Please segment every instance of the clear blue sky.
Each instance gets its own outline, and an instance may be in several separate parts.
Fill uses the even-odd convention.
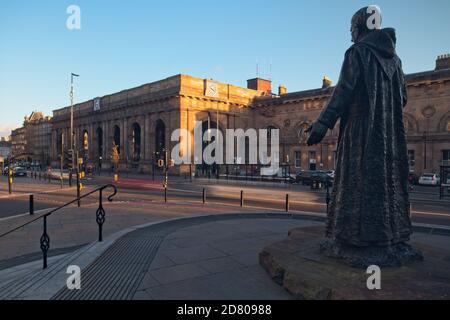
[[[437,55],[450,52],[450,0],[413,1],[401,0],[380,0],[373,3],[355,0],[326,1],[300,0],[232,0],[225,1],[187,0],[132,0],[128,1],[100,0],[44,1],[2,0],[0,6],[0,136],[11,126],[19,125],[32,110],[41,110],[50,116],[52,110],[69,104],[70,72],[82,75],[76,82],[76,98],[78,102],[157,80],[180,73],[217,80],[242,86],[246,86],[246,80],[256,75],[256,61],[259,60],[261,75],[267,76],[271,62],[273,85],[285,84],[290,92],[320,87],[322,76],[328,75],[336,82],[345,50],[351,45],[349,29],[351,16],[358,8],[371,4],[378,4],[383,12],[383,27],[396,27],[398,34],[398,52],[403,60],[405,72],[410,73],[433,69]],[[81,9],[81,30],[66,29],[67,7],[76,3]]]

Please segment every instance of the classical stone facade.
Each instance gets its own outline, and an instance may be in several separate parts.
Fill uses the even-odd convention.
[[[338,132],[338,126],[329,133],[321,145],[312,147],[306,146],[306,129],[319,115],[333,90],[329,79],[325,77],[323,89],[289,93],[284,86],[280,86],[278,94],[273,94],[270,81],[262,79],[248,80],[248,89],[211,80],[184,75],[177,75],[166,79],[74,105],[74,138],[76,149],[86,162],[95,165],[101,164],[104,169],[110,167],[111,152],[114,142],[120,149],[120,168],[150,173],[156,160],[164,157],[165,150],[171,150],[178,142],[171,142],[171,134],[175,129],[186,128],[193,139],[194,121],[201,121],[214,129],[218,125],[222,132],[226,129],[259,129],[276,128],[280,130],[280,161],[294,173],[301,169],[333,169]],[[411,169],[418,174],[425,172],[437,172],[442,161],[450,159],[450,56],[443,56],[438,58],[436,70],[408,75],[409,102],[405,110],[405,125],[408,135]],[[51,153],[53,165],[58,166],[62,147],[70,149],[70,106],[53,112],[52,144]],[[180,167],[173,172],[186,172],[187,167]],[[181,148],[181,154],[188,151]],[[191,153],[194,158],[193,145]]]
[[[51,161],[50,152],[52,143],[51,138],[52,125],[50,117],[45,117],[42,112],[32,112],[30,116],[24,118],[24,122],[22,127],[12,131],[11,137],[12,145],[12,154],[15,160],[19,160],[42,165],[42,166],[49,165]]]

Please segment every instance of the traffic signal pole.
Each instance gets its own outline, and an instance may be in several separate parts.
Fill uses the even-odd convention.
[[[63,174],[64,156],[64,133],[62,133],[61,151],[61,156],[60,171],[61,189],[63,188]]]

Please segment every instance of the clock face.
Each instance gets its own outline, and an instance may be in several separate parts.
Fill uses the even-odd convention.
[[[208,82],[206,86],[206,91],[205,95],[212,97],[218,97],[219,95],[218,88],[216,83],[214,83]]]

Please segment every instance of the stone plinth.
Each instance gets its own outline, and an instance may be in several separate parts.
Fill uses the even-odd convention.
[[[260,254],[260,263],[274,280],[281,285],[297,299],[317,299],[321,300],[350,299],[396,300],[401,299],[450,299],[450,248],[446,249],[444,245],[436,244],[443,239],[430,235],[430,239],[420,236],[416,240],[410,241],[412,245],[422,251],[425,257],[425,261],[418,261],[399,268],[381,268],[381,290],[368,290],[367,281],[370,276],[365,270],[351,267],[341,261],[323,256],[320,252],[320,246],[323,241],[323,228],[319,227],[294,229],[289,232],[288,238],[283,241],[268,246]]]

